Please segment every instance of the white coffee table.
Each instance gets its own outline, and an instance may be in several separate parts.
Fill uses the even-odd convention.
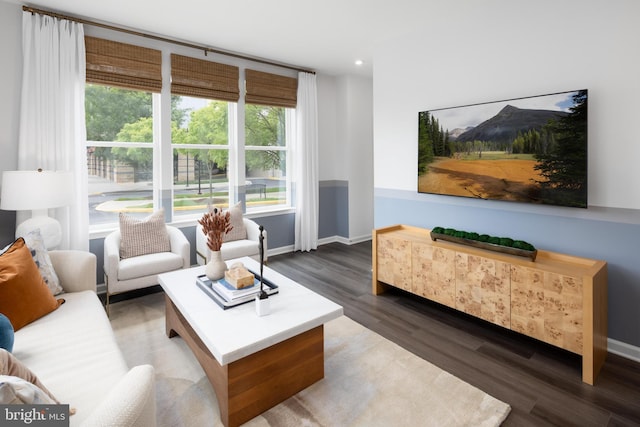
[[[159,275],[159,281],[166,294],[166,332],[169,337],[180,335],[190,347],[216,391],[222,421],[225,426],[237,426],[251,419],[295,394],[324,377],[324,343],[323,324],[344,314],[342,307],[302,286],[265,266],[263,276],[279,287],[279,293],[270,297],[271,313],[261,317],[256,314],[254,302],[223,310],[198,287],[195,282],[197,276],[204,273],[204,266]],[[240,261],[249,269],[258,272],[260,264],[249,257],[228,261],[228,265]]]

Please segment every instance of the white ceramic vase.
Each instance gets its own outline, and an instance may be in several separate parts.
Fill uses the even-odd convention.
[[[211,257],[206,265],[205,270],[205,274],[210,280],[215,281],[223,278],[227,269],[227,265],[222,259],[220,251],[211,251]]]

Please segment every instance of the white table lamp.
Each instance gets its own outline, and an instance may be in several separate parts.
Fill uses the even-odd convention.
[[[35,171],[5,171],[2,175],[2,183],[0,199],[0,210],[32,210],[32,217],[18,225],[16,229],[16,238],[23,236],[35,229],[39,228],[47,249],[55,248],[61,243],[62,233],[60,223],[55,219],[48,216],[48,209],[69,205],[72,201],[73,186],[72,174],[68,172],[46,171],[39,169]]]

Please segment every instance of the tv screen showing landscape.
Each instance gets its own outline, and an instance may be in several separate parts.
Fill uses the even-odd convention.
[[[418,141],[418,191],[424,193],[586,208],[587,202],[587,89],[552,94],[419,112]]]

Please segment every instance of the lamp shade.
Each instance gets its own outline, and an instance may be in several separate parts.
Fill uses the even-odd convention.
[[[71,172],[33,170],[35,171],[5,171],[2,175],[2,184],[0,196],[0,209],[7,210],[39,210],[59,207],[71,204],[73,197],[73,181]]]

